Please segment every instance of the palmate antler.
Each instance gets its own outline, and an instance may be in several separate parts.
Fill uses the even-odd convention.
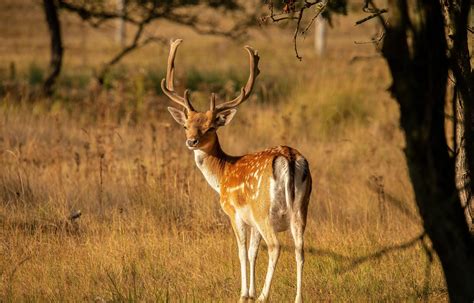
[[[195,111],[190,101],[189,96],[189,90],[185,90],[184,97],[179,96],[174,90],[174,61],[176,54],[177,49],[182,41],[182,39],[178,39],[171,42],[170,47],[170,52],[168,58],[166,79],[162,79],[161,86],[163,92],[174,102],[186,108],[188,112]]]
[[[241,88],[241,92],[239,96],[234,99],[220,104],[215,107],[215,101],[213,102],[213,97],[211,97],[211,111],[219,112],[236,107],[246,100],[248,99],[254,86],[255,80],[258,75],[259,75],[260,71],[258,68],[259,57],[258,52],[249,46],[245,46],[245,48],[249,54],[249,58],[250,74],[245,87]]]
[[[256,78],[260,72],[258,68],[259,57],[258,52],[249,46],[244,46],[249,55],[250,74],[245,87],[242,88],[239,96],[232,100],[216,105],[216,95],[212,92],[210,103],[210,111],[217,113],[230,109],[235,108],[243,102],[248,99],[253,88]],[[163,79],[161,83],[161,87],[164,93],[174,102],[184,107],[188,111],[195,111],[189,98],[189,89],[185,90],[184,97],[179,96],[174,90],[174,61],[177,49],[180,44],[183,40],[182,39],[178,39],[171,42],[167,66],[167,70],[166,79]]]

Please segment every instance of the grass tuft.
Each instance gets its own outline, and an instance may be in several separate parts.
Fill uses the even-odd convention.
[[[22,0],[0,3],[0,16],[12,18],[1,32],[6,38],[0,52],[1,62],[14,62],[15,76],[10,78],[7,64],[0,67],[0,249],[0,301],[137,302],[230,302],[239,299],[240,269],[236,243],[227,218],[221,209],[218,196],[208,185],[194,163],[193,154],[185,146],[184,131],[170,116],[165,107],[174,105],[162,95],[160,85],[165,73],[168,47],[149,45],[134,52],[107,73],[104,90],[97,90],[92,79],[93,72],[117,52],[109,28],[93,29],[65,12],[62,16],[66,49],[62,74],[53,98],[36,97],[34,86],[42,83],[49,53],[48,34],[41,7]],[[294,58],[291,36],[285,29],[265,28],[265,38],[258,32],[246,43],[259,49],[261,73],[257,79],[252,97],[240,106],[231,124],[217,131],[224,150],[235,156],[278,145],[288,145],[296,148],[308,158],[314,183],[305,236],[306,248],[303,293],[306,301],[447,301],[447,293],[439,260],[429,263],[420,244],[354,265],[356,261],[382,249],[405,242],[422,232],[422,224],[418,216],[402,150],[405,141],[398,126],[399,110],[385,89],[391,81],[385,65],[378,59],[351,61],[352,56],[374,57],[373,45],[354,45],[353,40],[365,41],[374,31],[365,25],[354,29],[353,22],[361,16],[352,15],[335,21],[329,35],[327,57],[314,56],[310,36],[298,44],[304,59],[300,63]],[[220,38],[199,36],[174,25],[159,23],[156,28],[160,35],[184,38],[176,64],[176,87],[179,94],[189,87],[199,108],[208,108],[209,92],[219,93],[218,101],[235,97],[248,78],[247,57],[240,44]],[[272,286],[271,301],[276,302],[294,301],[296,275],[293,241],[289,233],[279,235],[282,249]],[[266,246],[262,244],[256,267],[257,290],[263,286],[268,261]],[[29,23],[22,17],[26,10]]]

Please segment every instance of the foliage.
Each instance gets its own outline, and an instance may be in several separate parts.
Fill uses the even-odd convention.
[[[327,19],[330,25],[332,26],[333,24],[332,20],[334,15],[347,15],[347,7],[348,5],[347,0],[332,0],[328,2],[328,4],[327,9],[322,12],[322,16],[326,19]]]
[[[37,64],[38,63],[32,62],[29,67],[28,74],[28,83],[33,86],[38,85],[39,85],[43,82],[44,78],[44,73],[43,69]]]

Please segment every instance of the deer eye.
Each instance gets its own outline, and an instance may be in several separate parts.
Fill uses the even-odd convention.
[[[185,126],[182,127],[186,130],[189,129]]]

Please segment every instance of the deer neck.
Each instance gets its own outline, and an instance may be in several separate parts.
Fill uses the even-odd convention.
[[[194,150],[195,160],[196,164],[203,174],[206,180],[213,189],[218,193],[220,193],[220,181],[224,174],[225,165],[233,158],[229,156],[222,150],[218,138],[216,134],[212,144],[208,147],[202,150]]]

